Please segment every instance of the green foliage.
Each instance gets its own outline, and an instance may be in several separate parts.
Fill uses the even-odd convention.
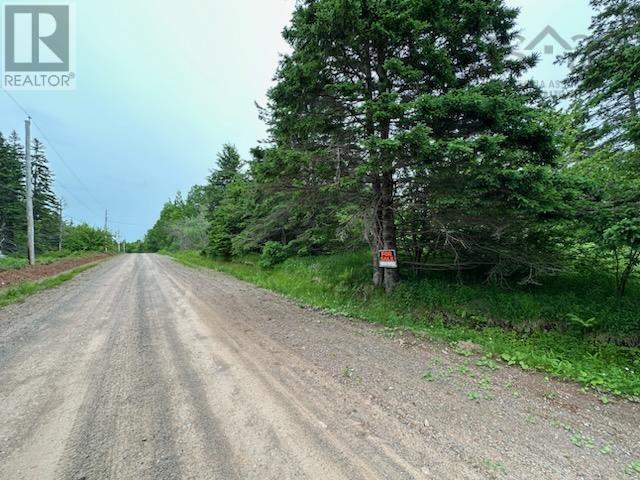
[[[607,146],[617,150],[628,150],[631,146],[635,147],[634,155],[636,162],[640,161],[638,149],[640,143],[638,109],[640,86],[640,47],[637,34],[640,29],[640,7],[635,0],[591,0],[591,4],[597,13],[592,20],[590,35],[579,43],[578,48],[564,57],[565,62],[570,63],[571,71],[566,83],[571,88],[570,97],[583,114],[582,121],[585,130],[583,136],[588,143]]]
[[[166,203],[161,212],[160,217],[154,226],[148,231],[142,244],[135,247],[139,251],[156,252],[162,250],[193,249],[203,250],[208,242],[207,195],[204,187],[194,186],[189,193],[185,201],[180,192],[177,193],[175,199]]]
[[[206,253],[214,257],[230,258],[234,253],[238,253],[237,238],[245,226],[245,220],[250,214],[252,210],[253,198],[251,186],[240,173],[236,172],[235,179],[225,187],[218,204],[213,210],[209,227],[209,241]],[[232,241],[236,238],[236,247]]]
[[[287,247],[278,242],[269,241],[265,243],[260,260],[259,265],[264,268],[271,268],[283,262],[288,258]]]
[[[64,232],[64,243],[65,249],[75,252],[91,252],[104,251],[105,245],[110,251],[115,243],[112,234],[101,229],[96,228],[86,224],[80,224],[78,225],[66,225]]]
[[[640,180],[638,99],[640,83],[638,45],[632,36],[637,30],[639,7],[629,0],[592,0],[596,13],[590,34],[566,60],[570,61],[571,108],[564,112],[551,104],[531,82],[520,81],[535,58],[510,59],[512,41],[517,33],[517,12],[498,0],[372,2],[361,0],[311,0],[298,3],[285,35],[292,52],[282,59],[263,117],[269,124],[270,144],[253,150],[246,169],[235,147],[225,144],[205,187],[195,187],[186,202],[180,197],[166,204],[156,225],[148,233],[143,246],[150,251],[192,249],[223,260],[244,259],[242,263],[208,260],[183,251],[175,255],[186,261],[212,266],[318,306],[381,323],[392,329],[402,326],[452,342],[471,341],[485,348],[477,366],[497,368],[497,359],[527,369],[534,368],[618,394],[639,395],[640,297],[638,274],[640,259]],[[398,248],[401,270],[380,269],[370,255],[381,248]],[[392,295],[387,298],[370,285],[372,276],[376,287],[384,285]],[[400,271],[406,282],[397,289]]]
[[[8,141],[0,134],[0,253],[15,252],[20,250],[23,243],[24,233],[26,229],[24,217],[25,208],[24,203],[25,188],[24,179],[24,167],[22,163],[21,152],[18,144]]]
[[[591,0],[596,13],[593,18],[589,36],[583,40],[575,51],[566,55],[563,59],[570,64],[571,70],[566,83],[570,88],[571,109],[568,117],[570,123],[564,127],[569,169],[582,176],[590,183],[587,194],[589,202],[581,215],[587,228],[578,230],[576,239],[594,243],[606,259],[602,266],[615,271],[618,295],[623,295],[640,262],[640,219],[638,215],[640,202],[640,135],[638,110],[640,98],[640,49],[637,40],[637,32],[640,27],[640,5],[628,0]]]
[[[0,260],[0,271],[13,270],[20,269],[28,266],[28,261],[26,258],[10,257],[2,257]]]
[[[94,264],[87,264],[56,276],[47,278],[43,280],[35,282],[25,282],[21,283],[16,286],[0,292],[0,308],[7,305],[23,301],[27,297],[40,291],[55,287],[73,278],[80,273],[96,265]]]
[[[59,243],[60,220],[58,211],[59,207],[59,202],[53,190],[53,185],[54,177],[49,167],[48,161],[45,154],[44,146],[38,139],[34,139],[32,146],[32,170],[33,192],[33,210],[35,225],[35,235],[36,251],[41,252],[50,251],[57,247]]]
[[[517,34],[517,12],[499,0],[450,2],[436,1],[426,8],[423,1],[371,2],[360,0],[315,0],[298,4],[284,36],[292,48],[278,68],[268,107],[260,112],[270,128],[270,145],[255,148],[246,167],[234,145],[224,144],[205,186],[193,188],[198,194],[166,203],[158,222],[146,237],[146,250],[202,249],[211,256],[222,258],[262,252],[266,242],[278,242],[292,255],[306,256],[362,249],[398,248],[403,262],[401,272],[406,275],[408,265],[415,271],[477,272],[494,285],[531,284],[559,275],[612,272],[621,297],[638,273],[640,250],[637,246],[640,174],[635,133],[640,127],[634,101],[640,76],[634,76],[638,48],[629,35],[638,22],[638,8],[627,0],[593,0],[597,13],[590,36],[566,60],[570,61],[571,110],[561,112],[530,82],[521,81],[535,58],[511,59],[512,41]],[[375,268],[374,284],[387,286],[383,277],[391,277],[390,288],[397,284],[398,272]],[[576,310],[566,313],[590,321]],[[592,328],[573,322],[578,331]]]
[[[47,252],[36,256],[36,265],[46,265],[54,263],[60,260],[72,257],[78,257],[85,256],[87,253],[99,251],[100,249],[96,250],[90,251],[71,251],[67,250]],[[0,259],[0,271],[12,270],[16,270],[27,267],[29,264],[27,259],[23,257],[5,257]]]
[[[24,158],[24,148],[18,134],[13,132],[7,140],[0,134],[0,253],[26,254],[26,221],[25,217],[26,177]],[[31,144],[32,162],[32,180],[35,245],[38,254],[58,248],[60,239],[60,219],[59,210],[60,202],[53,190],[53,174],[49,167],[43,144],[36,137]]]
[[[570,211],[562,179],[553,169],[555,157],[554,116],[533,84],[519,82],[518,77],[536,62],[533,58],[510,60],[511,42],[516,36],[516,10],[505,7],[503,1],[469,2],[435,2],[427,8],[423,1],[383,2],[319,0],[299,3],[285,37],[293,51],[282,60],[270,98],[269,119],[279,167],[257,179],[292,189],[292,200],[280,202],[289,219],[297,203],[308,212],[307,200],[323,207],[353,205],[372,250],[398,247],[410,253],[414,264],[437,258],[437,267],[455,270],[480,267],[497,282],[516,275],[529,282],[538,275],[557,269],[551,220]],[[335,208],[321,217],[326,232],[335,228]],[[397,272],[376,270],[375,282],[392,275],[390,287],[397,283]],[[299,223],[306,230],[316,226]],[[332,193],[326,202],[322,193]]]
[[[230,144],[225,144],[222,150],[217,156],[217,168],[211,172],[205,190],[207,206],[210,215],[214,210],[221,202],[225,194],[225,188],[236,180],[242,165],[242,161],[236,147]]]
[[[469,341],[482,346],[486,354],[523,368],[534,368],[562,378],[573,379],[591,387],[623,395],[640,396],[640,348],[617,346],[601,340],[615,339],[623,344],[633,339],[633,344],[640,345],[640,329],[637,314],[640,309],[639,285],[633,285],[635,295],[619,300],[607,294],[606,281],[601,283],[590,278],[557,278],[557,285],[525,286],[509,291],[480,284],[461,285],[454,280],[434,279],[407,282],[391,296],[387,296],[369,286],[370,268],[366,253],[352,253],[320,257],[290,258],[283,263],[267,270],[260,268],[257,259],[251,256],[241,263],[212,261],[193,252],[178,252],[173,256],[186,264],[210,267],[332,312],[376,322],[391,328],[400,327],[450,342]],[[567,321],[567,313],[572,311],[587,319],[590,312],[609,321],[587,336],[574,333]],[[454,312],[461,309],[467,311],[466,320],[460,319]]]

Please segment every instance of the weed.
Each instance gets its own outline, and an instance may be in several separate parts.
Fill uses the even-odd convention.
[[[474,391],[471,391],[466,394],[466,395],[469,400],[476,401],[480,399],[481,397],[479,393]]]
[[[604,455],[607,455],[611,453],[612,449],[613,448],[609,445],[605,445],[599,449],[599,452]]]
[[[349,367],[345,367],[345,368],[342,373],[343,378],[353,378],[355,374],[355,370]]]
[[[495,361],[491,358],[489,357],[485,357],[476,361],[476,366],[488,368],[492,370],[497,370],[499,367]]]
[[[422,377],[425,381],[432,382],[435,380],[434,375],[432,371],[426,371],[422,376]]]
[[[585,320],[574,314],[570,313],[566,315],[569,323],[574,325],[582,329],[587,330],[594,328],[596,325],[596,318],[594,317]]]
[[[610,403],[610,399],[606,396],[604,396],[604,395],[600,397],[599,400],[603,405],[608,405]]]
[[[629,465],[629,467],[632,471],[640,473],[640,461],[636,462],[635,462]]]
[[[571,443],[575,446],[579,448],[588,448],[590,449],[595,448],[595,443],[591,437],[587,437],[580,433],[576,433],[571,436]]]
[[[397,335],[402,333],[400,328],[398,327],[384,327],[386,328],[379,329],[377,332],[378,335],[389,338],[395,338]]]
[[[492,459],[483,459],[483,464],[489,469],[497,472],[501,474],[505,474],[506,472],[506,467],[501,462],[490,460]]]
[[[551,392],[547,392],[544,394],[544,398],[551,400],[556,399],[560,396],[559,395],[558,393],[554,391],[549,391]]]
[[[493,385],[491,380],[487,377],[483,377],[479,382],[479,386],[484,390],[489,391],[493,389]]]

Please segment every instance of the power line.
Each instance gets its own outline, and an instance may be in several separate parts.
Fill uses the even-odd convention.
[[[102,208],[102,203],[93,195],[91,191],[71,167],[46,134],[41,126],[32,118],[32,123],[38,130],[50,149],[59,158],[61,162],[89,195],[94,203],[100,208]],[[56,180],[57,185],[63,190],[76,200],[78,204],[86,209],[90,213],[95,216],[97,216],[96,211],[90,207],[77,195],[58,180]],[[21,111],[27,116],[31,117],[28,111],[18,102],[16,98],[5,89],[3,89],[4,92],[20,111]],[[127,222],[118,221],[110,219],[111,223],[127,226],[141,226],[138,224]]]
[[[58,157],[68,170],[69,170],[79,183],[89,195],[98,207],[102,204],[92,193],[91,191],[64,159],[57,149],[37,122],[33,119],[33,125],[37,128],[41,135],[47,143],[49,147]]]
[[[44,139],[51,151],[59,158],[61,162],[89,195],[98,207],[101,207],[102,203],[95,197],[91,191],[66,161],[62,155],[48,137],[41,126],[32,118],[33,125],[37,128],[40,133],[40,136]],[[31,117],[28,111],[5,89],[3,89],[4,92],[9,98],[26,116]],[[79,202],[93,214],[96,214],[92,209],[88,208],[84,202]],[[78,200],[79,199],[66,188],[62,188],[73,196]]]
[[[66,187],[58,180],[56,180],[56,185],[60,188],[75,199],[78,204],[84,208],[93,215],[97,215],[95,211],[86,204],[81,198],[76,195],[73,191]]]

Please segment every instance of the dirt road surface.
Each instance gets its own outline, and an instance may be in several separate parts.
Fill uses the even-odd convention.
[[[420,341],[408,335],[303,308],[274,294],[211,271],[189,269],[158,255],[135,255],[115,257],[58,288],[32,296],[25,303],[0,309],[0,479],[31,479],[280,479],[618,479],[637,478],[628,465],[640,459],[640,407],[620,399],[604,406],[594,394],[581,392],[577,386],[546,379],[543,375],[505,367],[495,370],[476,365],[476,359],[460,357],[445,344]]]

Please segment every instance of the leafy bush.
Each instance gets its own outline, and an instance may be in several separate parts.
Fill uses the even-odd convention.
[[[77,252],[102,251],[105,247],[105,241],[110,247],[114,241],[112,235],[101,229],[96,228],[86,224],[79,225],[69,225],[65,228],[64,241],[64,245],[66,250]]]
[[[271,268],[285,261],[288,257],[288,250],[286,246],[278,242],[270,241],[265,243],[259,263],[260,266],[264,268]]]

